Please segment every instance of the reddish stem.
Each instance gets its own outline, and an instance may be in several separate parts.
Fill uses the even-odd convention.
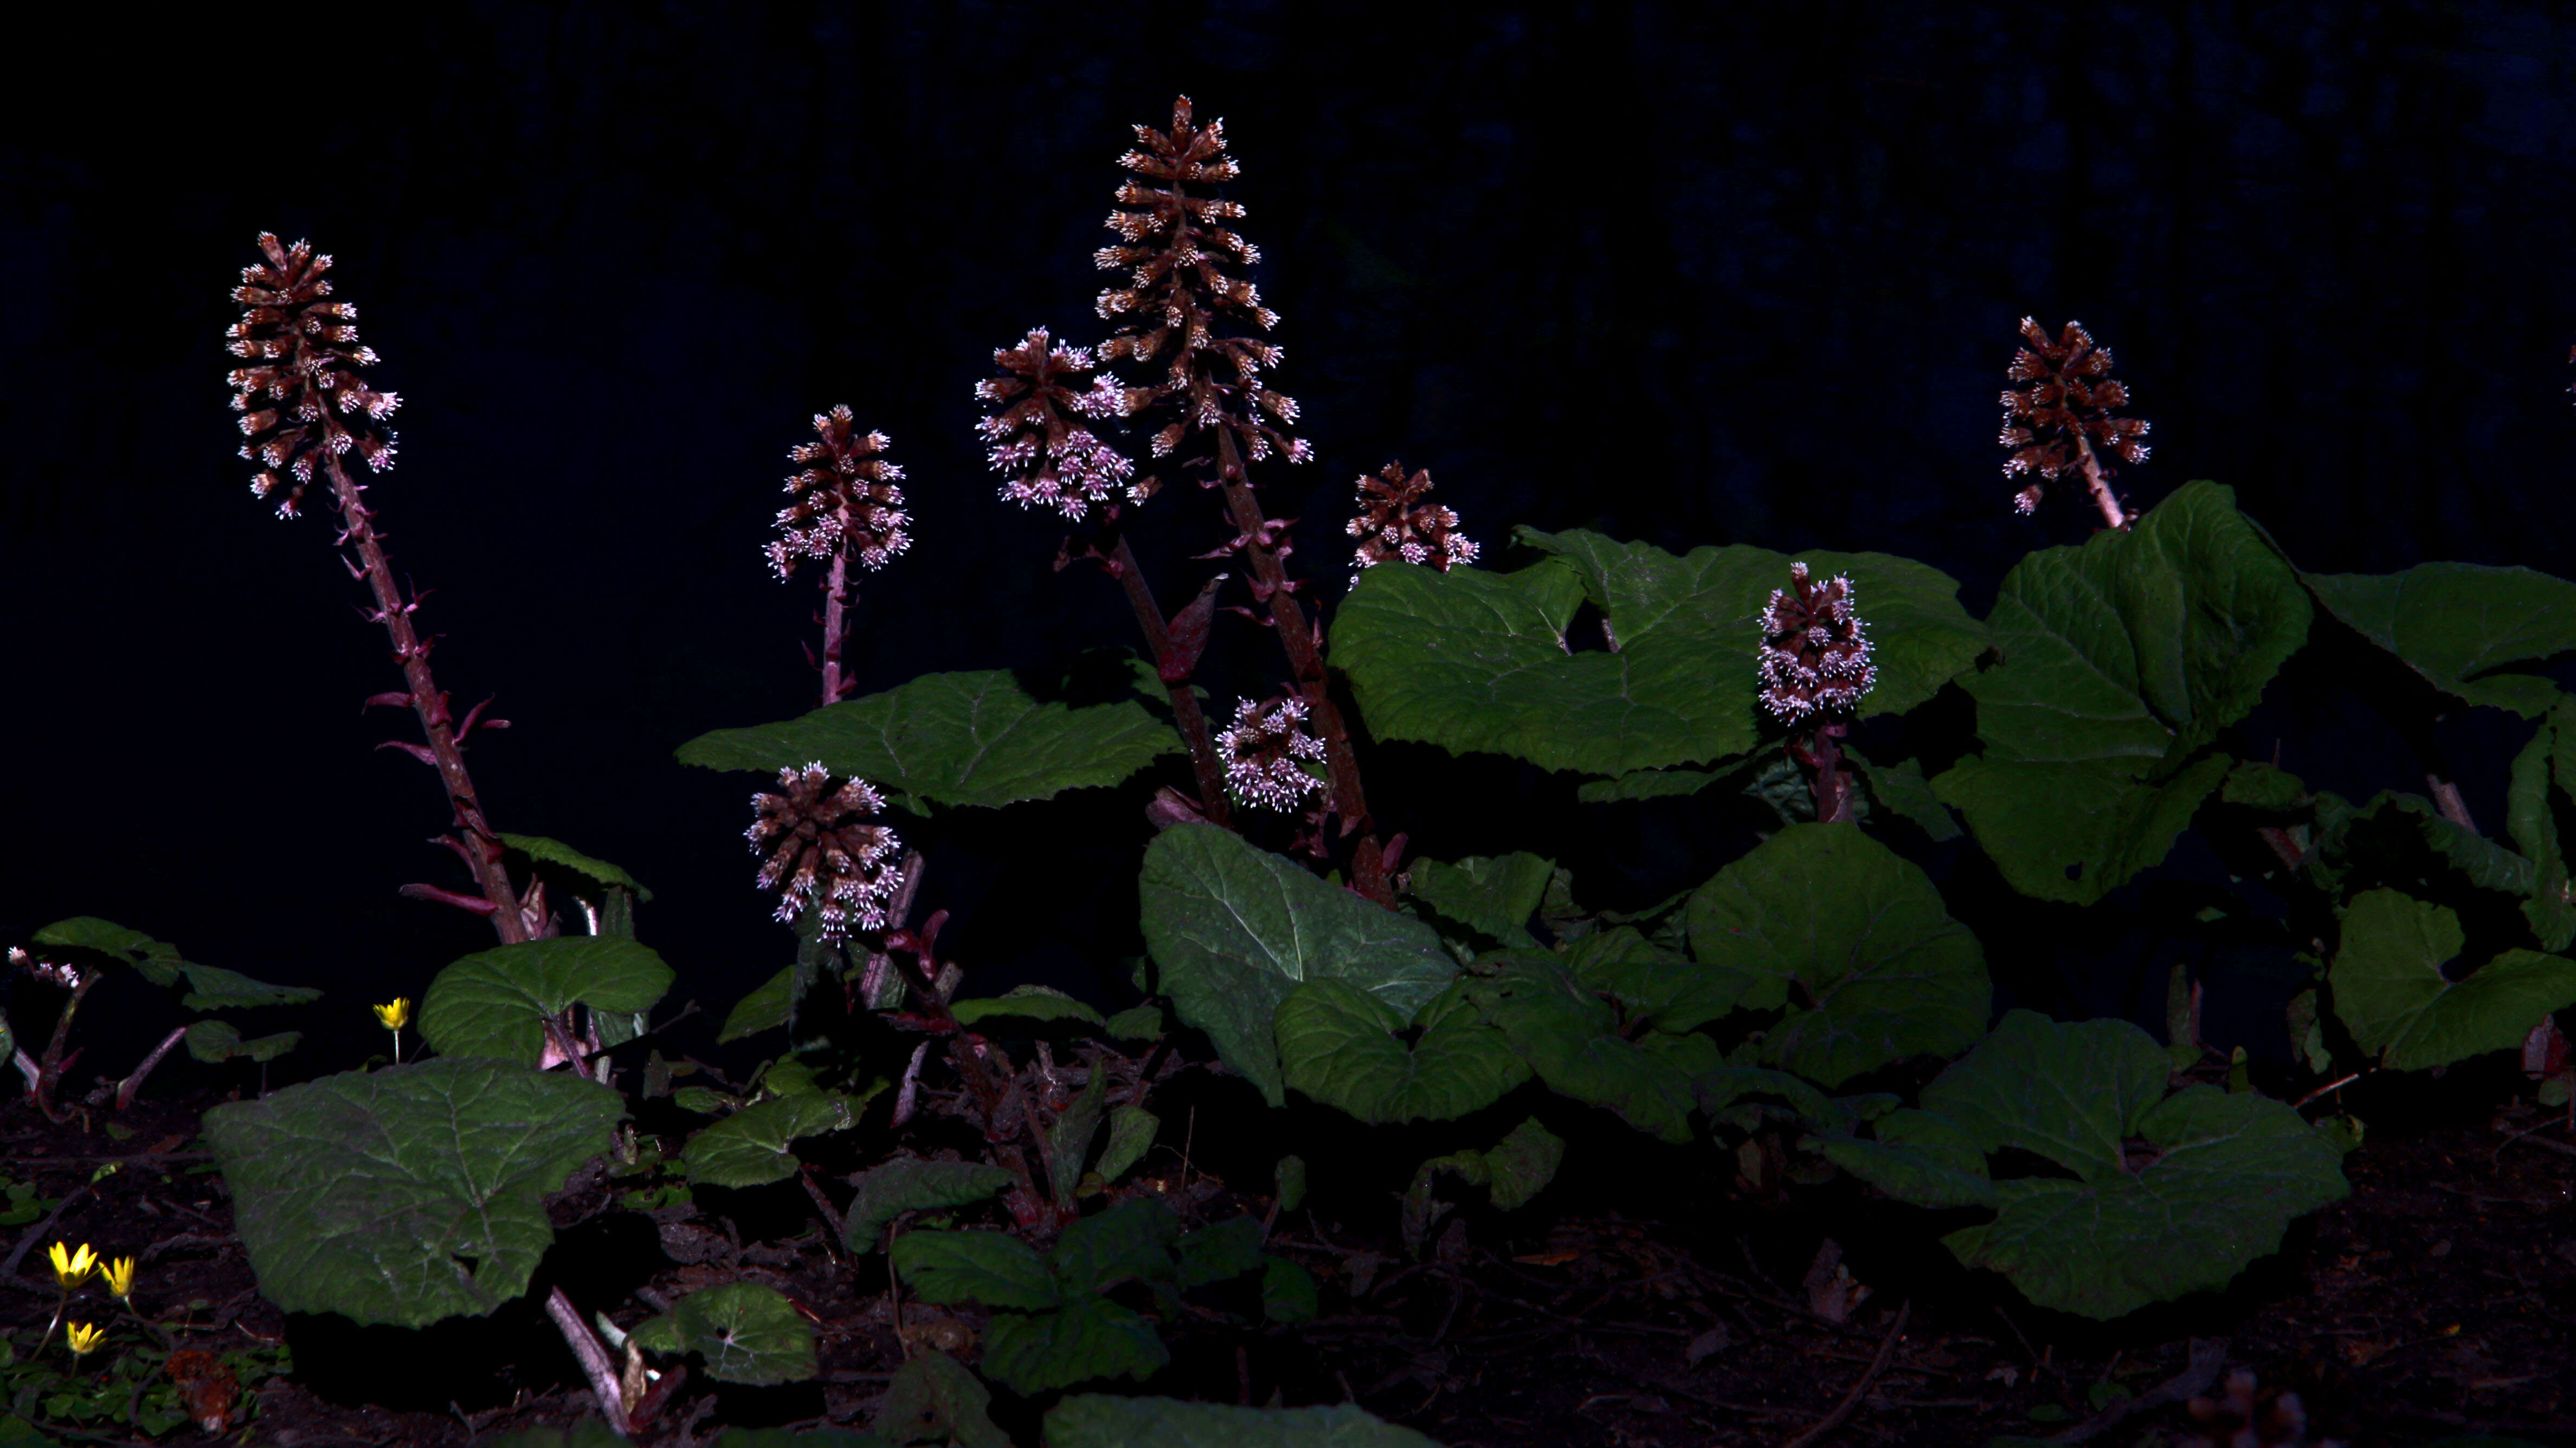
[[[855,688],[855,680],[846,676],[843,669],[843,653],[850,611],[858,599],[848,586],[848,553],[845,545],[834,551],[824,584],[823,647],[821,669],[821,704],[827,706],[840,702]]]
[[[1196,658],[1180,659],[1169,626],[1156,601],[1123,531],[1118,537],[1107,566],[1121,584],[1147,640],[1190,755],[1198,788],[1200,812],[1212,823],[1230,827],[1229,806],[1205,715],[1190,681]]]
[[[1296,684],[1326,742],[1326,760],[1334,809],[1343,817],[1343,834],[1360,833],[1352,860],[1352,883],[1361,896],[1390,909],[1394,904],[1384,852],[1374,832],[1355,753],[1344,720],[1331,699],[1320,644],[1308,615],[1294,597],[1290,576],[1269,531],[1231,432],[1220,429],[1217,433],[1222,481],[1230,514],[1245,540],[1243,548],[1253,567],[1256,595],[1268,604],[1270,620],[1287,655]]]
[[[1817,820],[1821,823],[1850,822],[1855,818],[1855,779],[1851,772],[1841,767],[1842,757],[1838,741],[1847,731],[1845,723],[1822,724],[1791,746],[1792,758],[1812,769],[1812,789]]]
[[[621,1375],[599,1340],[560,1287],[554,1287],[546,1299],[546,1309],[587,1377],[609,1428],[621,1438],[631,1437]]]
[[[410,611],[392,577],[389,561],[358,488],[341,465],[338,455],[325,452],[321,463],[344,521],[344,542],[355,545],[363,568],[353,570],[368,583],[408,686],[409,700],[421,722],[435,764],[467,848],[462,851],[491,910],[490,918],[503,943],[519,943],[532,937],[502,865],[502,847],[485,818],[457,742],[455,728],[426,661],[428,650],[412,626]]]
[[[138,1065],[134,1072],[119,1084],[115,1098],[116,1110],[121,1113],[129,1108],[148,1076],[175,1046],[185,1038],[189,1027],[183,1026],[173,1029]]]
[[[2127,514],[2110,486],[2101,466],[2087,440],[2079,431],[2076,437],[2080,466],[2093,502],[2101,512],[2109,528],[2128,529],[2133,521],[2132,515]]]

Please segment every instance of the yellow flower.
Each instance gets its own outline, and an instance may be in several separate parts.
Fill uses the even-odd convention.
[[[92,1247],[84,1242],[75,1253],[64,1243],[58,1240],[49,1250],[49,1259],[61,1287],[67,1291],[82,1284],[99,1265],[99,1260]]]
[[[413,1001],[406,997],[398,997],[388,1004],[377,1004],[372,1007],[381,1024],[390,1030],[399,1031],[411,1021]]]
[[[136,1260],[128,1255],[106,1263],[101,1269],[103,1278],[113,1295],[121,1299],[129,1298],[136,1270]]]
[[[85,1356],[99,1347],[106,1336],[106,1328],[80,1323],[69,1323],[67,1327],[67,1345],[76,1359]]]

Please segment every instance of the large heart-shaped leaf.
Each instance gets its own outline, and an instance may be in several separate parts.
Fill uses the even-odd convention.
[[[550,865],[601,888],[626,890],[642,902],[650,903],[653,893],[622,868],[583,853],[559,841],[547,837],[502,833],[495,836],[505,848],[539,864]]]
[[[1553,535],[1522,529],[1522,539],[1559,557],[1510,575],[1392,565],[1369,570],[1335,617],[1332,660],[1348,675],[1377,736],[1435,743],[1454,752],[1506,753],[1552,768],[1611,775],[1742,755],[1761,737],[1756,705],[1757,616],[1771,590],[1787,585],[1789,557],[1750,547],[1701,548],[1684,557],[1582,531]],[[1900,712],[1926,699],[1984,648],[1983,630],[1955,602],[1955,583],[1925,566],[1884,555],[1802,554],[1817,571],[1850,574],[1878,651],[1879,681],[1863,712]],[[1609,648],[1569,651],[1564,630],[1587,597],[1604,612]]]
[[[1964,760],[1932,781],[1938,797],[1961,810],[1981,845],[2013,888],[2034,898],[2088,905],[2163,860],[2204,799],[2227,776],[2229,760],[2213,753],[2189,763],[2169,780],[2143,779],[2107,763],[2043,763],[1977,758]]]
[[[817,1373],[815,1334],[804,1316],[776,1289],[750,1281],[735,1281],[689,1294],[673,1305],[673,1311],[637,1327],[634,1336],[643,1348],[661,1353],[698,1352],[709,1375],[721,1381],[764,1386],[812,1379]]]
[[[320,998],[322,992],[315,988],[276,986],[227,969],[184,962],[177,967],[190,987],[180,1000],[183,1008],[195,1011],[306,1003]]]
[[[2195,1084],[2147,1111],[2136,1128],[2151,1159],[2133,1175],[2125,1170],[2098,1180],[2023,1178],[1994,1184],[2006,1205],[1994,1222],[1953,1233],[1944,1241],[1965,1264],[1999,1270],[2038,1305],[2103,1320],[2197,1291],[2223,1289],[2251,1261],[2276,1249],[2290,1220],[2348,1195],[2339,1148],[2283,1103]]]
[[[294,1049],[300,1041],[300,1032],[288,1031],[246,1040],[232,1023],[218,1019],[201,1019],[188,1025],[185,1039],[190,1055],[198,1061],[214,1063],[236,1058],[244,1058],[257,1062],[271,1061]]]
[[[1147,850],[1140,885],[1143,934],[1162,983],[1182,1021],[1206,1033],[1225,1062],[1251,1081],[1273,1105],[1284,1104],[1284,1087],[1274,1037],[1274,1013],[1291,992],[1309,980],[1336,979],[1373,994],[1408,1019],[1456,978],[1458,967],[1430,926],[1381,908],[1213,825],[1183,825],[1162,832]]]
[[[2174,770],[2252,708],[2271,677],[2304,640],[2313,611],[2295,571],[2220,485],[2195,481],[2164,500],[2129,531],[2100,532],[2084,545],[2034,551],[2007,575],[1988,623],[2000,658],[1960,681],[1976,701],[1984,754],[1932,782],[1940,799],[1961,809],[1982,845],[2015,888],[2038,897],[2088,904],[2162,858],[2223,768]]]
[[[1484,1022],[1455,987],[1421,1011],[1422,1034],[1409,1047],[1400,1037],[1408,1020],[1383,1000],[1337,979],[1303,984],[1282,1003],[1276,1017],[1276,1040],[1287,1086],[1371,1124],[1453,1119],[1491,1104],[1530,1076],[1530,1069],[1501,1030]]]
[[[870,1425],[895,1444],[943,1443],[958,1448],[1011,1448],[1009,1436],[990,1421],[990,1390],[969,1370],[941,1352],[922,1352],[903,1363],[896,1371]]]
[[[1044,1424],[1044,1448],[1440,1448],[1433,1440],[1414,1430],[1383,1422],[1354,1405],[1295,1408],[1256,1408],[1128,1396],[1084,1395],[1065,1398],[1047,1413]]]
[[[1099,1291],[1128,1280],[1167,1281],[1174,1275],[1173,1248],[1183,1234],[1183,1224],[1172,1210],[1150,1197],[1132,1197],[1098,1214],[1071,1223],[1046,1259],[1057,1280],[1071,1291]]]
[[[1005,670],[927,674],[889,691],[831,705],[788,722],[709,732],[681,746],[676,755],[684,763],[710,768],[770,773],[819,760],[838,776],[867,778],[918,814],[927,805],[993,807],[1053,796],[1069,789],[1116,785],[1182,745],[1177,734],[1135,701],[1077,707],[1035,699]]]
[[[71,917],[37,929],[28,940],[41,953],[97,964],[114,963],[131,967],[156,986],[171,986],[184,980],[188,988],[180,1004],[190,1011],[306,1003],[321,997],[319,989],[270,985],[232,970],[185,961],[176,946],[98,917]]]
[[[2026,1009],[2008,1012],[1986,1039],[1924,1089],[1921,1105],[1968,1131],[1983,1151],[2026,1150],[2056,1161],[2088,1181],[2108,1180],[2125,1172],[2123,1142],[2136,1133],[2145,1113],[2162,1098],[2172,1063],[2148,1034],[2128,1022],[2109,1019],[2063,1024]]]
[[[1511,946],[1531,944],[1527,924],[1540,905],[1555,867],[1554,862],[1525,851],[1498,857],[1472,857],[1452,863],[1430,860],[1417,861],[1408,869],[1409,893],[1438,913],[1495,943]]]
[[[266,1295],[286,1311],[338,1312],[358,1322],[421,1326],[457,1314],[481,1314],[520,1294],[553,1235],[542,1200],[577,1168],[609,1147],[621,1100],[608,1088],[566,1073],[542,1073],[489,1057],[459,1057],[377,1071],[345,1073],[208,1111],[205,1129],[235,1201],[234,1223]]]
[[[1827,1136],[1818,1148],[1829,1161],[1899,1200],[1933,1209],[2002,1205],[1987,1167],[1986,1154],[1971,1132],[1946,1118],[1926,1111],[1908,1109],[1896,1111],[1871,1124],[1874,1137]]]
[[[680,1162],[689,1180],[698,1184],[740,1188],[787,1180],[799,1169],[791,1146],[796,1139],[846,1129],[854,1123],[850,1100],[832,1092],[800,1092],[763,1099],[703,1129],[690,1140]]]
[[[2390,575],[2305,575],[2305,581],[2334,616],[2397,658],[2435,687],[2471,703],[2536,717],[2554,703],[2558,691],[2548,679],[2533,674],[2496,671],[2509,664],[2543,660],[2576,649],[2576,583],[2525,568],[2433,561]]]
[[[1991,989],[1979,942],[1948,915],[1938,891],[1920,869],[1848,824],[1804,824],[1782,830],[1719,872],[1693,895],[1688,911],[1692,951],[1704,965],[1750,977],[1740,1004],[1760,1010],[1788,1006],[1793,985],[1810,1004],[1793,1008],[1764,1038],[1761,1059],[1831,1087],[1910,1055],[1955,1053],[1978,1041],[1987,1024]]]
[[[1495,974],[1469,981],[1465,994],[1486,1019],[1499,1026],[1542,1082],[1560,1094],[1613,1111],[1637,1129],[1678,1145],[1690,1141],[1689,1114],[1696,1103],[1694,1080],[1720,1064],[1720,1053],[1708,1036],[1648,1030],[1635,1041],[1624,1035],[1617,1011],[1574,978],[1557,958],[1541,951],[1508,952],[1478,962],[1481,970],[1492,964]]]
[[[845,1242],[855,1251],[868,1252],[881,1247],[884,1229],[905,1211],[933,1211],[964,1206],[990,1198],[1010,1186],[1014,1179],[1007,1169],[981,1163],[900,1158],[862,1172],[851,1180],[857,1190],[845,1215]]]
[[[1756,981],[1752,972],[1728,966],[1698,963],[1649,941],[1635,926],[1622,925],[1581,937],[1565,949],[1564,964],[1580,986],[1614,1000],[1624,1021],[1644,1020],[1658,1031],[1689,1032],[1734,1010]]]
[[[984,1374],[1021,1395],[1033,1395],[1103,1378],[1145,1379],[1169,1363],[1171,1355],[1151,1325],[1134,1311],[1095,1294],[1080,1294],[1055,1311],[1026,1315],[997,1311],[987,1331],[982,1366]]]
[[[532,1066],[541,1062],[545,1041],[544,1022],[578,1003],[602,1013],[647,1012],[668,989],[674,974],[654,951],[631,939],[609,935],[552,938],[502,946],[462,957],[441,970],[424,994],[420,1030],[432,1047],[447,1056],[490,1056]]]
[[[2461,979],[2446,977],[2443,967],[2459,955],[2466,939],[2456,912],[2388,889],[2373,889],[2354,896],[2343,919],[2339,946],[2329,976],[2335,1010],[2357,1044],[2392,1069],[2425,1069],[2516,1046],[2543,1016],[2576,1003],[2576,961],[2523,949],[2505,951]]]

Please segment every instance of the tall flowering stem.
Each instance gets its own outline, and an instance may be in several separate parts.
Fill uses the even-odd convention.
[[[533,939],[546,928],[541,896],[523,900],[513,891],[502,865],[503,848],[487,821],[461,751],[475,727],[507,727],[504,720],[483,718],[480,704],[458,723],[427,662],[434,640],[421,638],[412,621],[422,595],[405,596],[393,577],[374,514],[343,461],[353,451],[374,473],[388,470],[395,460],[395,435],[373,429],[400,406],[397,394],[372,389],[359,370],[379,360],[371,348],[359,344],[353,305],[330,300],[332,257],[263,232],[256,240],[265,261],[246,268],[233,296],[246,310],[228,332],[228,350],[246,364],[228,374],[245,441],[241,454],[259,466],[251,491],[289,519],[318,478],[342,518],[337,544],[355,551],[343,564],[369,587],[376,609],[365,616],[386,628],[407,687],[367,702],[413,708],[427,743],[387,742],[434,768],[451,805],[455,833],[438,840],[462,857],[480,890],[479,898],[423,886],[406,886],[404,893],[458,905],[488,918],[505,944]]]
[[[791,578],[801,559],[824,561],[823,651],[819,662],[822,705],[841,702],[855,687],[842,658],[850,620],[857,598],[849,583],[852,563],[873,572],[910,547],[909,518],[899,484],[903,470],[881,457],[889,442],[882,433],[855,434],[853,411],[844,404],[812,418],[818,440],[797,444],[788,456],[801,467],[783,486],[795,499],[775,517],[781,536],[763,548],[774,573],[783,582]]]
[[[1851,580],[1845,575],[1818,581],[1803,561],[1791,564],[1791,588],[1773,591],[1760,622],[1765,640],[1758,664],[1761,703],[1775,718],[1795,729],[1787,746],[1789,757],[1812,772],[1816,817],[1822,823],[1854,819],[1854,777],[1843,765],[1840,742],[1848,733],[1848,719],[1875,683],[1876,672],[1864,623],[1854,609]]]
[[[2032,473],[2038,477],[2015,495],[2016,511],[2031,515],[2042,499],[2044,482],[2078,470],[2108,527],[2126,529],[2134,518],[2108,484],[2114,473],[2101,459],[2104,452],[2131,464],[2146,461],[2151,448],[2139,441],[2150,429],[2149,421],[2115,415],[2131,401],[2124,385],[2108,375],[2114,363],[2109,349],[2100,347],[2081,324],[2070,320],[2054,343],[2032,317],[2023,318],[2019,327],[2026,344],[2018,349],[2007,380],[2025,385],[2004,390],[1999,398],[2005,414],[1999,444],[2015,449],[2003,466],[2007,477]]]
[[[1093,434],[1087,422],[1123,414],[1126,396],[1109,379],[1092,377],[1097,361],[1089,350],[1056,342],[1045,328],[1034,328],[1017,344],[993,353],[999,375],[977,384],[977,396],[988,412],[978,425],[992,468],[1003,477],[998,496],[1025,509],[1042,507],[1096,533],[1086,551],[1120,584],[1143,631],[1191,758],[1198,791],[1197,810],[1213,823],[1228,824],[1227,802],[1207,720],[1191,681],[1205,644],[1214,603],[1209,590],[1167,620],[1121,527],[1124,506],[1144,501],[1157,488],[1154,479],[1135,479],[1132,462]]]
[[[1391,906],[1390,865],[1376,836],[1346,724],[1331,698],[1316,623],[1294,596],[1300,585],[1288,569],[1287,521],[1267,518],[1253,490],[1247,464],[1280,455],[1295,464],[1312,460],[1311,445],[1285,431],[1299,417],[1296,401],[1266,386],[1262,372],[1283,360],[1280,347],[1238,329],[1270,330],[1278,320],[1250,283],[1227,269],[1258,263],[1259,251],[1227,225],[1245,214],[1241,204],[1204,193],[1239,176],[1239,166],[1226,152],[1221,121],[1198,126],[1188,97],[1177,98],[1169,131],[1136,126],[1138,145],[1120,159],[1133,176],[1121,186],[1107,224],[1121,240],[1094,255],[1100,269],[1127,272],[1126,282],[1101,292],[1096,311],[1118,327],[1098,350],[1103,361],[1125,361],[1147,370],[1149,380],[1124,391],[1126,413],[1162,421],[1150,444],[1157,458],[1192,444],[1214,450],[1183,461],[1210,470],[1201,485],[1221,489],[1237,535],[1227,550],[1242,552],[1252,569],[1251,590],[1287,655],[1297,691],[1324,740],[1330,800],[1345,836],[1357,834],[1350,877],[1360,894]]]

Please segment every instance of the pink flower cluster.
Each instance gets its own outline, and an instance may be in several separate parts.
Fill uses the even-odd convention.
[[[1998,444],[2015,449],[2003,466],[2007,478],[2028,472],[2050,482],[2094,458],[2096,447],[2132,464],[2145,461],[2151,450],[2138,440],[2150,430],[2149,421],[2113,415],[2131,400],[2123,384],[2108,376],[2114,362],[2110,350],[2100,347],[2081,324],[2070,320],[2055,343],[2030,316],[2019,323],[2024,341],[2008,371],[2008,380],[2030,385],[2004,389],[1999,398],[2005,414]],[[2035,480],[2015,495],[2015,510],[2025,516],[2034,512],[2043,494],[2043,483]]]
[[[1426,469],[1406,477],[1400,462],[1392,462],[1376,476],[1362,475],[1357,484],[1361,513],[1347,523],[1346,533],[1361,540],[1354,557],[1354,582],[1359,571],[1390,561],[1433,566],[1444,572],[1454,565],[1472,563],[1480,553],[1477,545],[1456,531],[1460,520],[1454,510],[1422,501],[1434,485]]]
[[[834,787],[828,770],[820,761],[779,771],[780,793],[754,794],[755,823],[744,832],[756,852],[769,852],[756,877],[759,888],[782,892],[774,919],[791,924],[810,908],[818,909],[824,940],[844,940],[853,926],[871,931],[886,927],[888,903],[901,885],[900,840],[891,829],[866,818],[884,810],[882,795],[864,780],[851,778]]]
[[[994,359],[1003,375],[977,383],[977,397],[995,411],[979,420],[978,431],[989,446],[988,463],[1006,478],[998,496],[1023,507],[1041,506],[1054,510],[1073,523],[1101,522],[1114,515],[1120,501],[1141,501],[1153,491],[1151,483],[1133,481],[1133,464],[1076,420],[1116,417],[1125,412],[1125,396],[1111,381],[1087,376],[1097,364],[1089,350],[1055,343],[1045,328],[1034,328],[1015,347],[996,349]]]
[[[239,454],[261,466],[250,487],[261,500],[275,499],[279,518],[292,518],[321,458],[356,451],[375,472],[393,466],[397,437],[368,430],[359,420],[383,421],[401,405],[398,394],[371,389],[358,370],[380,360],[371,348],[359,344],[354,305],[329,301],[331,256],[314,254],[306,241],[285,246],[271,233],[256,238],[267,262],[246,268],[232,298],[246,307],[242,319],[227,329],[227,351],[251,364],[229,372],[227,381],[236,393],[230,404],[247,439]]]
[[[1323,759],[1325,743],[1307,728],[1307,704],[1290,694],[1267,701],[1240,700],[1233,724],[1217,736],[1216,747],[1230,795],[1247,807],[1286,811],[1324,788],[1324,781],[1299,763]]]
[[[827,561],[844,550],[872,571],[910,548],[909,520],[898,485],[903,470],[879,456],[890,442],[883,433],[855,434],[852,410],[844,404],[812,419],[819,440],[796,445],[788,455],[802,470],[785,481],[784,490],[797,498],[774,519],[783,536],[765,546],[764,553],[781,582],[790,578],[800,557]]]
[[[1876,672],[1864,623],[1853,608],[1851,580],[1843,575],[1817,583],[1803,561],[1791,564],[1792,589],[1773,591],[1761,620],[1765,638],[1758,665],[1761,703],[1779,720],[1793,725],[1817,713],[1852,710],[1875,684]]]

